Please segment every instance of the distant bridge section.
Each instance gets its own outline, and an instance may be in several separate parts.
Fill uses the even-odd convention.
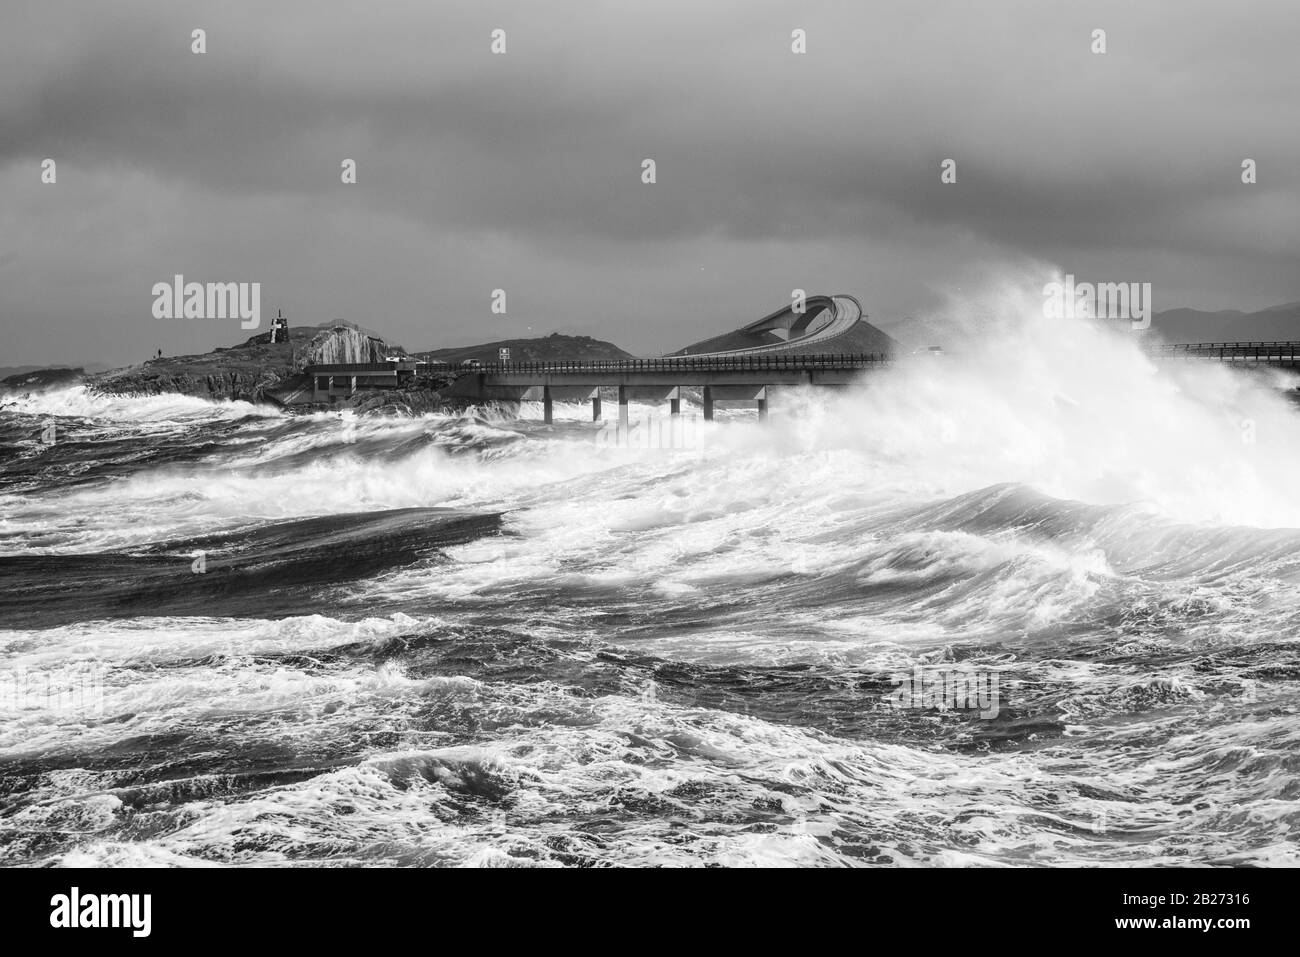
[[[1209,359],[1237,364],[1260,365],[1284,368],[1300,368],[1300,342],[1293,341],[1255,342],[1217,342],[1178,344],[1163,344],[1145,347],[1148,354],[1157,359],[1185,358]]]

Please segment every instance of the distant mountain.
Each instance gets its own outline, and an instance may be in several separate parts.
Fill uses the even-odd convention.
[[[636,357],[611,343],[586,336],[571,336],[554,333],[547,337],[510,339],[470,346],[430,350],[411,354],[417,359],[448,362],[453,365],[469,360],[484,362],[497,362],[500,348],[510,348],[510,361],[608,360],[632,359]]]
[[[1165,341],[1173,343],[1238,341],[1300,341],[1300,302],[1281,305],[1250,313],[1233,310],[1211,312],[1182,308],[1158,312],[1154,315],[1150,332]]]

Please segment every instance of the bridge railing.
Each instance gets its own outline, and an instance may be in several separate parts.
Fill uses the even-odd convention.
[[[1146,347],[1149,353],[1166,356],[1176,356],[1180,355],[1200,357],[1219,358],[1245,357],[1250,358],[1286,358],[1295,359],[1300,353],[1300,341],[1238,341],[1236,342],[1217,342],[1162,344]]]
[[[508,373],[675,372],[722,371],[805,371],[858,369],[878,366],[890,361],[888,354],[827,354],[805,355],[758,354],[742,356],[725,355],[624,360],[556,361],[513,361],[486,363],[472,367],[469,371],[499,374]]]
[[[400,363],[396,361],[390,362],[370,363],[309,364],[303,370],[309,374],[329,374],[342,375],[376,373],[392,373],[401,368],[406,371],[407,367],[414,368],[414,363]]]

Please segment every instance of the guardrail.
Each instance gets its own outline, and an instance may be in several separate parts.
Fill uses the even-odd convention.
[[[1223,342],[1160,344],[1146,347],[1147,352],[1166,355],[1183,355],[1214,358],[1243,357],[1282,358],[1296,359],[1300,354],[1300,341],[1252,341],[1250,342]]]
[[[493,374],[519,373],[666,372],[732,371],[801,371],[857,369],[877,366],[891,361],[889,354],[787,355],[778,353],[734,356],[724,355],[625,360],[564,361],[513,361],[486,363],[461,368],[465,372],[479,372]]]
[[[416,366],[415,360],[394,360],[378,363],[355,363],[306,365],[303,370],[308,374],[333,375],[342,375],[376,373],[393,373],[397,371],[413,371]]]

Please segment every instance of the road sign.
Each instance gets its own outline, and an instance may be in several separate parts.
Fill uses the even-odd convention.
[[[510,358],[510,349],[507,347],[501,347],[498,351],[499,362],[508,362]]]

